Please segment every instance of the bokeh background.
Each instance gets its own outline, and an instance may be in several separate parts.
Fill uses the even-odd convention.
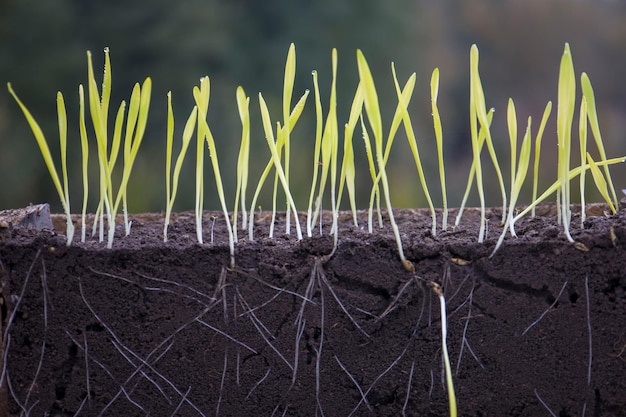
[[[435,145],[430,108],[429,83],[432,70],[439,66],[441,73],[439,104],[443,122],[449,205],[459,206],[471,163],[468,115],[469,49],[476,42],[481,52],[480,68],[488,106],[497,108],[492,131],[505,178],[509,178],[509,148],[506,130],[506,104],[509,97],[515,99],[521,140],[528,116],[532,116],[535,133],[548,99],[556,104],[558,69],[565,41],[570,43],[577,75],[587,71],[594,85],[604,141],[609,157],[626,154],[626,2],[603,0],[441,0],[347,1],[325,0],[186,0],[182,1],[0,0],[0,209],[19,207],[29,203],[50,202],[56,212],[62,208],[26,120],[5,88],[8,81],[39,122],[47,136],[54,155],[59,156],[55,98],[57,90],[64,92],[70,120],[69,145],[72,211],[79,212],[82,199],[77,105],[79,84],[87,81],[86,50],[93,51],[95,68],[102,68],[103,47],[110,47],[113,73],[112,113],[122,99],[128,100],[133,85],[150,75],[154,84],[148,128],[129,186],[129,207],[132,212],[164,210],[165,204],[165,157],[166,93],[172,91],[177,122],[174,151],[178,152],[182,127],[193,105],[191,90],[205,74],[211,78],[211,97],[208,119],[216,140],[230,210],[233,206],[240,128],[235,99],[236,86],[242,85],[250,97],[253,123],[249,200],[269,156],[258,114],[257,94],[262,91],[276,120],[280,120],[283,68],[289,44],[295,42],[297,50],[296,98],[312,85],[311,70],[319,71],[323,105],[326,112],[330,87],[330,60],[332,47],[339,51],[339,124],[345,123],[357,82],[355,51],[359,47],[368,59],[378,86],[386,128],[397,103],[389,65],[394,61],[402,83],[415,71],[418,78],[410,109],[428,181],[436,205],[441,206]],[[292,135],[292,185],[298,207],[305,210],[312,179],[315,113],[311,94],[305,113]],[[392,185],[392,200],[395,207],[426,206],[406,139],[397,137],[388,167]],[[543,142],[540,189],[546,189],[556,175],[556,105]],[[176,210],[193,209],[195,150],[191,147],[183,169]],[[358,128],[355,137],[359,207],[365,208],[371,184]],[[95,210],[98,179],[94,137],[91,133],[90,212]],[[497,206],[501,198],[493,170],[486,164],[487,203]],[[208,159],[206,165],[206,208],[219,208]],[[620,166],[612,169],[616,188],[626,188],[626,170]],[[271,206],[271,186],[268,182],[260,203],[263,208]],[[529,185],[521,199],[529,201]],[[477,194],[474,190],[470,203],[477,204]],[[597,155],[594,144],[589,142],[593,155]],[[590,195],[594,184],[588,179]]]

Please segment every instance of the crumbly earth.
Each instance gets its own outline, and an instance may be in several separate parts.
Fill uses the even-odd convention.
[[[478,211],[467,209],[458,227],[440,231],[433,236],[427,210],[395,210],[406,257],[415,265],[415,275],[404,270],[386,214],[382,230],[376,223],[373,233],[367,232],[367,215],[361,211],[356,228],[349,213],[340,215],[338,245],[334,255],[330,215],[323,218],[323,233],[316,227],[312,236],[298,241],[294,225],[286,235],[284,213],[278,216],[273,238],[269,238],[270,214],[256,214],[254,242],[240,229],[236,248],[236,267],[231,270],[224,217],[219,212],[204,215],[204,244],[196,243],[193,213],[180,213],[171,221],[168,243],[162,243],[163,219],[159,214],[133,217],[131,234],[125,238],[120,224],[111,250],[94,238],[66,247],[61,232],[18,229],[0,231],[0,272],[4,359],[0,415],[63,416],[449,416],[442,352],[440,303],[427,283],[433,281],[443,286],[447,307],[448,346],[460,416],[626,416],[626,211],[607,216],[601,206],[591,207],[583,231],[578,213],[572,217],[572,235],[578,244],[568,244],[551,205],[516,223],[517,239],[508,235],[498,253],[490,257],[501,230],[499,211],[490,211],[486,241],[478,244]],[[54,217],[62,231],[64,217]]]

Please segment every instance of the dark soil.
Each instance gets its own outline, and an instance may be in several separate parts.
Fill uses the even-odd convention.
[[[212,213],[205,214],[203,246],[196,243],[192,213],[179,214],[170,227],[168,243],[162,243],[162,216],[134,216],[131,235],[124,238],[121,225],[112,251],[96,240],[66,246],[59,232],[0,228],[0,269],[5,366],[2,374],[2,415],[59,416],[449,416],[443,368],[439,300],[425,283],[432,280],[443,285],[447,302],[448,340],[459,411],[461,416],[626,416],[626,211],[607,217],[597,205],[581,231],[578,214],[571,219],[576,246],[567,242],[551,207],[546,206],[539,217],[523,219],[516,227],[519,238],[508,237],[494,257],[489,258],[500,232],[498,211],[490,212],[489,233],[484,244],[477,243],[477,212],[467,210],[459,227],[432,237],[427,211],[396,211],[406,256],[415,264],[415,276],[402,267],[389,223],[367,234],[365,213],[360,213],[360,228],[354,228],[348,215],[342,215],[337,252],[329,258],[333,243],[326,216],[323,234],[297,241],[295,232],[284,234],[284,215],[272,240],[268,238],[269,215],[257,216],[254,242],[246,241],[247,233],[239,231],[235,270],[231,270],[223,215],[215,221],[214,240],[211,244]]]

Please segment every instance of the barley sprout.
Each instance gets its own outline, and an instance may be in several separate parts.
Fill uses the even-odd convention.
[[[616,209],[609,195],[609,188],[605,179],[602,173],[598,167],[599,164],[594,161],[589,153],[587,153],[587,159],[596,187],[600,193],[611,210],[615,213]]]
[[[201,245],[203,242],[203,228],[202,224],[203,216],[204,194],[204,143],[205,139],[201,127],[201,115],[198,120],[196,147],[196,197],[195,207],[196,229],[197,240]],[[205,107],[201,108],[199,104],[196,104],[200,115],[208,113],[208,106],[210,95],[210,82],[201,82],[205,78],[201,79],[200,88],[198,92],[200,96],[196,103],[200,102]],[[194,96],[196,95],[195,91],[198,87],[194,87]]]
[[[285,164],[284,169],[286,185],[286,189],[289,189],[290,177],[290,133],[291,127],[289,123],[291,108],[291,101],[295,79],[296,59],[295,46],[292,42],[290,46],[285,67],[283,91],[283,124],[285,128],[283,135],[283,142],[285,157]],[[286,212],[286,218],[285,233],[289,234],[291,229],[290,222],[290,207],[287,203]],[[276,174],[274,189],[276,189],[278,179]],[[276,197],[274,196],[274,206]],[[297,216],[296,212],[293,216]],[[272,220],[272,228],[274,223]],[[275,214],[275,209],[273,213]]]
[[[470,128],[472,140],[473,158],[473,165],[475,165],[475,172],[481,207],[481,226],[479,234],[479,242],[482,242],[484,238],[485,204],[482,175],[482,170],[480,159],[483,143],[487,145],[488,151],[495,169],[500,186],[503,201],[502,216],[502,223],[505,223],[507,206],[506,197],[506,193],[503,179],[493,144],[490,131],[490,123],[486,109],[484,93],[478,69],[479,57],[478,49],[476,45],[472,45],[470,53]],[[456,221],[456,225],[459,225],[463,210],[459,210]],[[484,134],[484,142],[480,138],[477,125],[480,124],[480,129]],[[473,181],[471,173],[469,181]],[[461,206],[464,207],[465,200]]]
[[[570,169],[571,133],[574,109],[576,90],[575,78],[573,64],[569,44],[566,43],[563,55],[561,61],[558,88],[557,126],[558,148],[558,175],[561,187],[560,194],[560,210],[564,229],[567,239],[573,244],[574,240],[571,236],[569,228],[571,219],[570,194],[570,182],[568,177]]]
[[[441,187],[443,208],[442,229],[447,231],[447,223],[448,213],[447,198],[445,174],[443,155],[443,140],[441,120],[437,104],[438,91],[439,87],[439,69],[436,67],[432,74],[430,86],[431,88],[431,103],[433,122],[437,148],[437,152]]]
[[[337,52],[333,49],[332,60],[332,79],[330,100],[328,114],[324,126],[320,144],[322,172],[318,192],[316,208],[313,217],[312,223],[315,223],[318,215],[322,217],[321,204],[322,200],[329,174],[330,174],[331,202],[331,210],[333,218],[331,229],[331,233],[334,233],[334,244],[333,253],[336,248],[337,240],[337,213],[336,188],[337,155],[338,151],[338,128],[336,102],[336,84],[337,62]],[[319,97],[319,91],[316,91],[316,96]],[[318,89],[317,82],[314,87]],[[321,110],[321,108],[316,107],[317,110]]]
[[[320,159],[321,147],[323,128],[323,114],[319,90],[318,76],[317,71],[313,71],[312,73],[314,89],[316,114],[316,123],[315,144],[313,158],[313,170],[312,183],[310,192],[308,209],[307,214],[307,236],[312,237],[312,224],[314,224],[317,216],[317,207],[321,202],[317,202],[315,210],[315,215],[313,215],[313,203],[314,201],[320,163],[324,163]]]
[[[338,204],[340,204],[343,190],[344,182],[347,189],[353,218],[354,226],[358,228],[355,197],[355,167],[354,160],[353,137],[355,128],[362,111],[363,99],[363,92],[362,85],[359,84],[353,100],[349,117],[349,121],[344,125],[344,150],[340,180],[340,185],[338,193]]]
[[[546,199],[556,192],[562,187],[561,178],[557,178],[557,180],[545,191],[523,210],[515,216],[514,221],[517,221]],[[618,164],[626,162],[626,157],[613,158],[593,163],[589,161],[589,154],[587,157],[589,164],[586,168],[593,170],[592,166],[600,167],[601,166]],[[580,174],[582,170],[581,166],[573,168],[569,171],[566,177],[566,181],[570,181]],[[597,185],[599,191],[602,193],[602,181],[605,181],[603,176],[601,175],[600,185]]]
[[[9,82],[7,85],[9,93],[13,96],[23,113],[34,135],[43,158],[60,199],[66,215],[66,240],[67,246],[71,245],[74,233],[74,226],[71,218],[69,193],[67,182],[66,148],[67,144],[67,123],[65,107],[62,94],[59,92],[57,95],[57,104],[58,122],[61,153],[61,161],[63,180],[63,185],[62,185],[45,137],[39,125],[23,103],[20,100],[12,88]]]
[[[181,149],[177,157],[172,176],[171,165],[173,143],[174,125],[174,116],[172,106],[172,97],[170,91],[167,96],[168,102],[167,132],[166,145],[166,211],[164,225],[164,242],[167,242],[167,233],[170,220],[171,214],[176,197],[178,188],[180,173],[185,156],[188,150],[197,120],[197,106],[194,107],[186,123],[183,131]]]
[[[259,100],[263,124],[266,138],[272,157],[272,161],[285,192],[289,203],[293,212],[296,221],[297,235],[298,240],[302,240],[302,235],[299,221],[297,215],[297,210],[293,199],[287,184],[285,175],[282,167],[273,132],[270,115],[265,102],[261,93],[259,93]],[[252,229],[252,221],[250,224],[250,229]]]
[[[224,215],[225,219],[229,238],[230,260],[230,267],[235,268],[235,262],[234,237],[228,210],[226,205],[222,181],[219,166],[217,153],[214,138],[206,120],[207,114],[209,95],[201,93],[209,91],[209,86],[210,82],[208,77],[203,77],[200,84],[201,88],[195,87],[193,91],[194,98],[199,111],[198,117],[199,125],[198,127],[200,136],[205,139],[208,147],[214,175],[217,192]]]
[[[581,76],[581,80],[582,92],[587,102],[587,112],[593,136],[599,152],[601,161],[607,160],[602,138],[600,132],[594,93],[591,83],[587,74],[583,72]],[[608,182],[613,203],[613,212],[614,214],[619,207],[619,201],[617,198],[611,177],[608,165],[604,165],[604,172]]]
[[[491,258],[501,246],[508,228],[512,236],[516,236],[514,225],[516,218],[514,215],[516,204],[527,174],[530,159],[531,149],[531,118],[529,117],[525,134],[523,138],[519,158],[519,163],[517,163],[516,156],[516,150],[511,149],[512,163],[512,179],[507,217],[500,236],[494,249],[490,256]],[[508,116],[510,141],[511,147],[517,146],[516,142],[517,133],[516,118],[514,104],[510,99],[508,109],[509,107]]]
[[[391,204],[389,186],[385,168],[383,150],[382,123],[376,88],[368,65],[361,51],[357,50],[357,61],[360,80],[363,84],[364,90],[364,105],[368,119],[374,135],[376,156],[380,176],[382,181],[383,189],[391,225],[393,230],[397,245],[400,258],[403,265],[407,271],[412,272],[416,271],[413,264],[405,258],[400,235],[399,230],[395,221]]]
[[[437,229],[436,214],[432,200],[429,193],[423,170],[415,136],[410,117],[407,110],[408,102],[412,92],[410,88],[404,96],[401,91],[396,74],[395,67],[392,63],[392,72],[400,109],[407,139],[413,156],[420,181],[423,190],[430,208],[432,220],[432,235],[436,236]],[[416,73],[413,73],[410,78],[414,82],[416,77]]]
[[[585,202],[585,189],[587,142],[587,102],[585,97],[583,96],[581,100],[579,119],[579,140],[581,171],[579,180],[581,205],[580,222],[581,229],[584,229],[584,223],[586,219]]]
[[[236,95],[239,115],[242,125],[242,134],[240,148],[237,163],[237,181],[235,201],[233,211],[233,230],[235,242],[237,239],[237,212],[240,200],[241,201],[242,221],[242,230],[245,230],[247,223],[246,196],[248,177],[249,158],[250,148],[250,128],[249,105],[250,98],[247,96],[241,86],[237,88]]]
[[[79,87],[79,127],[81,142],[82,164],[83,195],[83,200],[81,220],[81,242],[85,243],[86,235],[86,214],[88,199],[88,157],[89,149],[86,130],[85,115],[84,90],[82,83]]]

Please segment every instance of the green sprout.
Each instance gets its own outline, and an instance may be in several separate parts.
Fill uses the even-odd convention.
[[[380,178],[382,182],[384,195],[392,229],[396,240],[399,255],[402,263],[406,270],[410,272],[415,272],[415,267],[405,256],[403,250],[399,230],[394,218],[390,197],[390,193],[383,152],[382,121],[375,84],[368,65],[361,51],[357,49],[357,62],[360,79],[364,89],[364,105],[370,126],[373,132],[374,136],[376,156]]]
[[[538,205],[544,201],[562,187],[561,180],[563,179],[559,178],[538,197],[516,215],[513,221],[516,222],[523,217]],[[612,158],[597,162],[591,162],[588,154],[587,159],[589,163],[585,168],[592,170],[594,165],[597,168],[601,166],[603,167],[609,165],[620,164],[626,162],[626,157]],[[605,190],[608,190],[608,185],[602,174],[598,169],[597,173],[599,173],[598,184],[596,184],[601,194],[604,194]],[[566,181],[570,181],[580,174],[583,168],[579,166],[574,168],[569,171],[565,179]],[[606,191],[606,195],[609,196],[608,191]]]
[[[472,45],[470,53],[470,129],[472,144],[473,160],[468,181],[468,190],[471,185],[475,174],[481,207],[481,222],[478,241],[482,243],[484,239],[486,219],[485,216],[485,199],[483,185],[482,168],[480,158],[483,145],[486,144],[495,169],[500,186],[503,201],[502,216],[502,222],[504,223],[506,219],[506,193],[503,179],[491,137],[490,129],[492,108],[488,113],[486,109],[484,93],[478,69],[479,57],[478,49],[476,45]],[[467,191],[456,219],[455,226],[459,225],[468,194]],[[480,132],[477,130],[480,123]]]
[[[87,138],[85,117],[84,89],[82,83],[79,87],[79,127],[81,142],[82,164],[83,195],[83,202],[81,216],[81,242],[84,243],[86,238],[86,215],[88,200],[88,161],[89,147]]]
[[[574,109],[576,90],[575,78],[573,64],[569,45],[566,43],[564,52],[561,59],[558,89],[557,126],[558,152],[558,177],[560,181],[559,207],[561,219],[563,223],[564,231],[567,238],[573,244],[574,240],[571,236],[569,228],[571,218],[570,195],[570,183],[568,179],[570,168],[571,136],[572,123],[574,114]]]
[[[104,78],[101,97],[99,93],[94,74],[91,55],[88,51],[89,102],[91,115],[97,142],[98,156],[100,167],[100,202],[98,210],[102,210],[103,203],[107,213],[108,231],[107,249],[112,247],[115,229],[115,220],[119,206],[123,201],[125,216],[125,227],[126,235],[130,234],[130,223],[128,222],[126,205],[127,197],[127,187],[135,160],[144,135],[149,109],[151,93],[151,78],[146,78],[143,85],[135,84],[131,96],[128,114],[126,121],[126,131],[124,145],[124,162],[121,182],[115,198],[112,181],[112,174],[116,161],[121,143],[121,139],[126,103],[122,100],[116,116],[110,154],[108,154],[108,144],[107,125],[111,86],[111,68],[108,48],[106,48]],[[102,218],[101,221],[100,219],[102,241]]]
[[[433,236],[436,236],[437,229],[436,214],[432,200],[429,193],[420,157],[414,132],[408,112],[407,108],[409,99],[412,93],[413,87],[416,77],[415,73],[412,74],[406,86],[411,85],[410,89],[405,88],[406,92],[401,92],[400,87],[398,82],[394,65],[392,63],[392,72],[399,103],[399,109],[401,110],[402,120],[409,145],[413,155],[420,182],[428,203],[431,212],[432,222],[432,228],[431,232]],[[388,149],[390,149],[390,145],[388,141]],[[384,159],[386,164],[387,155]]]
[[[430,86],[431,88],[431,104],[433,121],[435,136],[437,147],[437,153],[439,169],[443,208],[442,229],[447,230],[448,211],[446,185],[443,152],[443,138],[441,120],[437,104],[437,100],[439,87],[439,69],[435,68],[432,73]]]
[[[514,213],[516,204],[527,174],[530,159],[531,149],[531,119],[529,116],[526,132],[523,138],[518,162],[517,160],[517,127],[516,114],[513,100],[509,99],[507,114],[508,116],[508,123],[511,151],[511,186],[508,211],[507,216],[501,234],[493,251],[490,257],[494,255],[501,245],[508,229],[512,236],[516,236],[514,228]]]
[[[351,108],[348,121],[344,127],[344,150],[340,180],[340,187],[338,193],[338,205],[342,197],[344,183],[347,190],[355,228],[358,227],[355,188],[355,176],[356,176],[354,159],[353,138],[354,131],[361,114],[363,103],[363,89],[361,84],[359,84],[356,91]]]
[[[170,90],[167,95],[167,106],[168,110],[167,123],[166,152],[166,210],[164,224],[163,236],[164,242],[167,242],[167,235],[171,214],[177,194],[180,174],[185,156],[189,147],[197,119],[197,106],[194,107],[186,123],[183,131],[181,149],[177,157],[174,168],[173,175],[171,169],[172,154],[174,130],[174,116],[172,106],[172,95]]]
[[[270,169],[272,164],[276,170],[276,174],[280,180],[287,197],[288,203],[290,205],[296,220],[297,236],[298,241],[302,239],[302,234],[297,215],[297,209],[290,191],[288,187],[286,177],[281,162],[277,144],[275,140],[272,128],[272,124],[267,105],[261,93],[259,93],[259,101],[264,129],[267,143],[271,153],[271,163],[267,165]],[[278,123],[279,143],[282,145],[284,139],[283,130]],[[266,175],[264,175],[257,188],[257,192],[253,201],[253,208],[256,201],[258,190],[262,184]],[[250,240],[252,240],[252,232],[253,222],[251,217],[249,226],[250,230]],[[295,118],[299,118],[299,113]],[[294,117],[292,116],[290,120]]]
[[[283,87],[283,118],[284,128],[282,135],[285,159],[284,161],[285,187],[288,191],[290,182],[290,134],[291,128],[289,121],[291,110],[291,101],[293,93],[293,89],[295,80],[296,60],[295,46],[292,42],[289,49],[285,67]],[[276,200],[276,193],[278,178],[278,171],[275,172],[274,193],[274,207],[271,227],[273,228],[274,224]],[[291,229],[290,222],[290,207],[287,203],[286,212],[286,228],[285,233],[289,234]],[[297,217],[297,212],[293,215]]]
[[[222,181],[219,166],[217,153],[214,138],[206,120],[208,105],[210,84],[209,77],[202,77],[200,84],[200,88],[194,86],[193,94],[198,110],[198,130],[199,136],[206,140],[210,155],[215,181],[217,191],[221,206],[224,213],[229,238],[230,258],[230,267],[235,268],[235,262],[234,237],[228,210],[226,205]]]
[[[259,93],[261,111],[266,140],[270,149],[271,157],[266,166],[257,185],[253,198],[250,211],[250,217],[248,222],[249,232],[249,240],[253,241],[254,210],[258,197],[267,177],[271,171],[272,167],[276,168],[274,186],[272,219],[270,227],[270,237],[273,237],[273,233],[276,211],[276,198],[278,181],[280,180],[287,198],[287,203],[290,208],[287,212],[287,218],[288,220],[292,209],[295,220],[298,240],[302,239],[301,229],[294,203],[287,182],[287,178],[281,162],[282,149],[285,145],[285,138],[288,132],[292,131],[300,117],[304,108],[309,93],[308,89],[296,104],[291,112],[285,120],[285,125],[281,127],[280,123],[277,124],[277,132],[275,141],[271,125],[272,123],[267,106]],[[290,79],[295,76],[295,48],[292,43],[288,56],[286,67],[286,78]],[[293,80],[289,81],[285,80],[284,88],[293,90]],[[289,102],[290,107],[291,94],[283,93],[283,102]]]
[[[591,83],[587,74],[583,72],[581,76],[581,84],[583,96],[587,103],[587,113],[593,136],[600,155],[600,160],[603,161],[607,160],[606,154],[600,132],[594,93]],[[604,174],[608,181],[612,202],[611,208],[614,215],[619,207],[619,203],[611,177],[609,169],[609,165],[604,165]]]
[[[337,161],[339,135],[338,133],[336,89],[337,63],[337,51],[334,49],[332,53],[332,77],[329,109],[322,133],[317,133],[315,137],[320,139],[319,146],[316,142],[316,146],[321,154],[321,165],[322,171],[318,191],[317,202],[312,220],[307,220],[307,233],[310,233],[312,226],[316,221],[318,215],[322,217],[321,203],[328,178],[330,172],[331,203],[332,221],[331,232],[334,238],[333,254],[336,249],[338,241],[338,232],[337,228],[338,208],[336,193]],[[317,121],[323,118],[320,101],[319,86],[317,80],[317,74],[315,71],[314,76],[314,84],[316,101]],[[312,198],[314,193],[313,188],[309,201],[309,212],[311,209]]]
[[[313,214],[313,203],[315,196],[315,192],[317,184],[319,168],[324,163],[320,158],[322,137],[323,131],[323,114],[320,95],[319,92],[318,75],[317,71],[313,71],[312,74],[314,88],[316,115],[316,126],[315,141],[313,158],[313,169],[312,182],[309,199],[306,224],[308,237],[312,237],[312,224],[314,224],[321,201],[318,199],[316,202],[315,214]]]
[[[242,230],[246,228],[247,224],[246,196],[248,177],[249,158],[250,148],[250,125],[249,106],[250,98],[247,97],[242,87],[237,87],[236,95],[238,110],[242,126],[242,134],[240,148],[237,163],[237,180],[236,193],[233,211],[233,226],[234,240],[237,241],[237,214],[239,203],[241,200],[242,222]]]
[[[67,161],[66,157],[67,141],[67,118],[62,92],[57,92],[57,107],[59,134],[59,138],[61,154],[61,167],[63,178],[63,185],[62,185],[58,174],[45,136],[39,125],[26,107],[18,97],[14,91],[10,83],[7,84],[9,93],[13,96],[23,113],[34,135],[43,158],[49,173],[62,204],[66,217],[66,240],[67,246],[71,245],[74,233],[74,226],[71,217],[69,193],[67,175]]]
[[[614,213],[616,212],[616,208],[614,204],[609,195],[609,187],[602,173],[598,167],[599,164],[594,161],[589,153],[587,153],[587,160],[596,186],[602,196],[612,212]],[[608,164],[604,164],[605,169]],[[609,160],[605,160],[601,162],[605,162]],[[624,160],[622,158],[622,163]]]
[[[204,199],[204,184],[203,180],[204,176],[204,143],[205,139],[200,128],[200,123],[201,116],[198,119],[198,124],[196,144],[196,182],[195,180],[196,190],[195,194],[196,198],[195,205],[196,229],[197,240],[201,245],[203,242],[202,226]],[[207,114],[210,95],[210,82],[201,82],[199,93],[202,97],[198,100],[196,102],[200,101],[205,106],[203,109],[199,109],[200,114]],[[194,97],[195,95],[195,89],[198,87],[194,87]]]
[[[579,119],[579,146],[580,150],[581,172],[579,180],[581,205],[580,222],[581,229],[584,229],[584,223],[586,219],[585,202],[585,188],[587,144],[587,102],[585,97],[583,96],[581,100]]]

